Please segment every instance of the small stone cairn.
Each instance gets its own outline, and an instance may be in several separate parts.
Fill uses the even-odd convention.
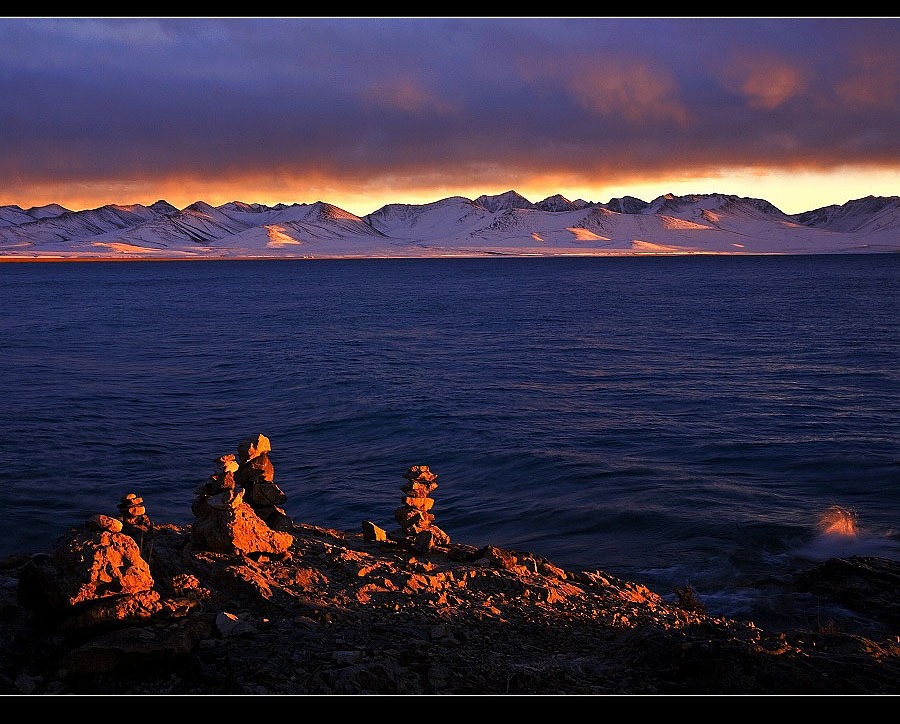
[[[403,476],[408,481],[401,489],[403,493],[402,506],[395,511],[395,518],[401,528],[400,535],[413,543],[413,548],[426,553],[436,546],[447,546],[450,542],[450,537],[442,530],[434,524],[434,516],[430,511],[434,504],[434,499],[428,496],[439,486],[435,481],[438,476],[431,472],[427,465],[411,466]]]
[[[145,532],[149,530],[152,524],[149,518],[146,514],[146,510],[143,499],[134,493],[129,493],[123,496],[118,506],[121,521],[126,526],[133,528],[139,529]]]
[[[271,446],[269,439],[260,433],[242,440],[238,447],[238,458],[240,463],[234,478],[237,485],[245,489],[244,500],[267,525],[274,530],[289,531],[293,529],[293,521],[280,506],[286,501],[287,497],[274,481],[274,468],[268,456]]]

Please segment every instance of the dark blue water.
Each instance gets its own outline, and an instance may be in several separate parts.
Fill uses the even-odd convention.
[[[831,503],[856,509],[866,538],[890,552],[900,513],[900,256],[732,257],[0,264],[0,521],[0,552],[45,548],[67,526],[99,511],[111,513],[123,492],[139,492],[157,521],[189,522],[192,491],[209,473],[212,458],[234,450],[241,437],[260,430],[272,439],[276,479],[289,496],[288,512],[302,521],[354,529],[364,517],[391,526],[405,467],[426,463],[440,475],[436,519],[456,540],[534,550],[567,565],[611,570],[665,589],[673,584],[733,585],[784,567],[815,542],[817,516]]]

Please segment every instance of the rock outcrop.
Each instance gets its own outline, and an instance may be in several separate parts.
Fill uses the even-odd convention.
[[[246,502],[235,478],[266,470],[267,440],[259,436],[240,445],[241,465],[232,454],[218,458],[214,475],[197,492],[194,527],[147,524],[145,554],[126,529],[140,523],[142,502],[134,493],[122,499],[127,521],[99,514],[65,535],[49,554],[0,559],[0,693],[161,693],[165,694],[328,693],[900,693],[900,645],[897,610],[900,562],[869,558],[828,561],[784,584],[784,593],[833,600],[882,624],[868,639],[858,631],[794,626],[788,634],[709,614],[683,590],[671,602],[643,586],[598,570],[567,570],[534,553],[454,543],[433,522],[435,476],[427,466],[412,466],[405,475],[403,506],[396,512],[401,534],[389,535],[368,520],[360,532],[344,532],[309,524],[294,525],[292,535],[272,530]]]
[[[154,580],[149,567],[133,538],[123,533],[121,520],[98,514],[87,521],[84,528],[72,531],[61,539],[48,556],[34,556],[23,569],[18,591],[20,600],[28,607],[66,620],[68,628],[81,628],[107,621],[146,618],[159,610],[159,594],[153,591]]]
[[[197,496],[191,508],[196,518],[192,530],[192,538],[196,548],[224,553],[256,556],[261,555],[284,557],[293,540],[289,534],[272,530],[244,500],[244,490],[236,487],[235,474],[240,468],[233,455],[225,455],[215,461],[215,471],[206,484],[196,490]]]
[[[395,518],[401,528],[399,534],[412,541],[413,546],[422,552],[427,552],[437,546],[447,546],[450,542],[450,537],[434,523],[434,516],[430,511],[434,504],[434,499],[429,497],[439,485],[435,482],[437,475],[431,472],[428,466],[418,465],[409,467],[403,477],[408,481],[402,488],[403,496],[401,500],[402,506],[395,511]]]

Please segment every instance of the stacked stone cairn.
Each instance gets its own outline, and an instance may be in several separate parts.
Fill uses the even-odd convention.
[[[263,554],[273,557],[284,557],[293,540],[292,536],[285,533],[273,531],[244,500],[245,491],[236,486],[235,473],[241,468],[233,455],[224,455],[214,461],[215,471],[206,483],[195,491],[198,496],[191,507],[196,519],[192,531],[193,543],[200,549],[241,555]]]
[[[146,509],[143,503],[143,499],[134,493],[129,493],[123,496],[118,506],[121,521],[125,526],[147,532],[150,528],[152,524],[149,518],[146,514]]]
[[[286,495],[274,481],[274,468],[268,456],[272,446],[265,435],[257,434],[242,440],[238,447],[238,457],[240,464],[235,475],[235,483],[245,489],[244,501],[251,506],[256,514],[273,530],[288,531],[293,529],[293,521],[280,506],[286,501]]]
[[[411,542],[416,550],[427,552],[436,546],[447,546],[450,542],[450,538],[446,533],[434,524],[434,516],[430,511],[434,504],[434,499],[428,496],[439,486],[435,481],[438,476],[431,472],[427,465],[411,466],[403,476],[408,481],[402,488],[402,506],[395,511],[395,518],[401,528],[400,535]]]

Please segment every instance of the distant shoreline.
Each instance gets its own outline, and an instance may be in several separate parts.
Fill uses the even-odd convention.
[[[464,254],[377,256],[356,255],[338,256],[246,256],[224,257],[219,256],[203,257],[152,257],[142,256],[125,258],[121,257],[61,257],[49,256],[27,257],[0,256],[0,263],[75,263],[98,262],[210,262],[233,261],[313,261],[336,260],[413,260],[514,258],[519,259],[532,258],[609,258],[715,256],[741,257],[782,256],[790,257],[813,256],[860,256],[900,254],[900,251],[890,251],[859,253],[850,251],[840,252],[704,252],[700,251],[680,252],[641,252],[623,250],[618,253],[526,254],[491,252]]]

